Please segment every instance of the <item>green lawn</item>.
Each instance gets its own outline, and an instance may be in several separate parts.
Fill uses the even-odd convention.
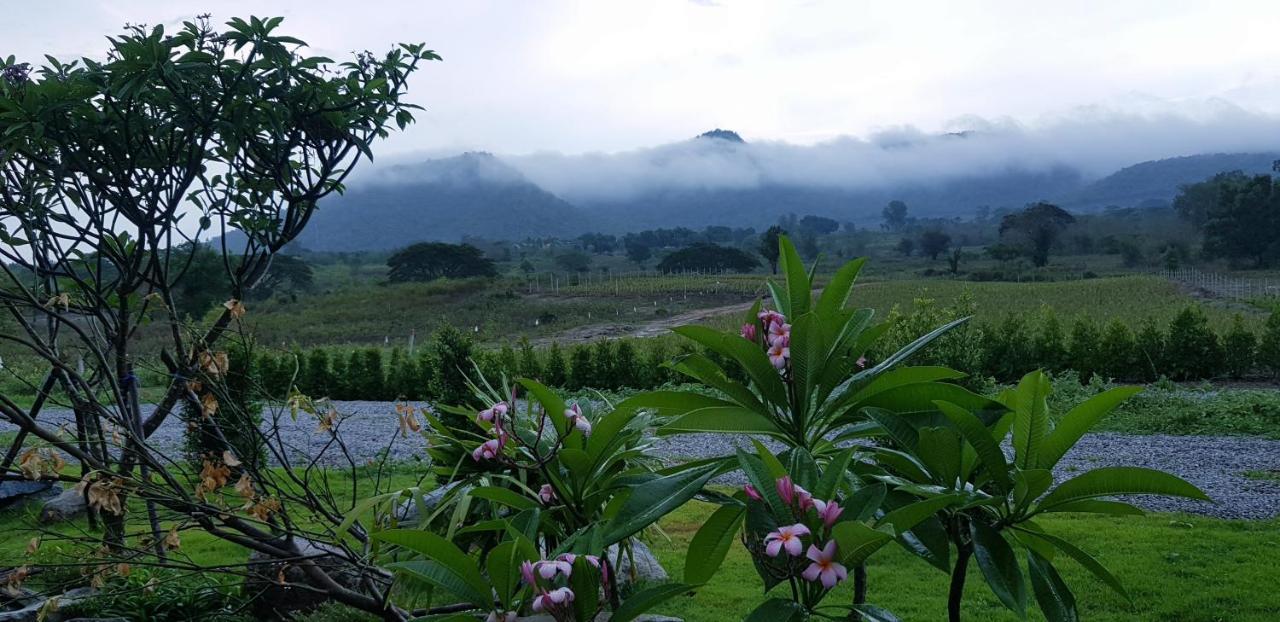
[[[1274,560],[1280,556],[1280,521],[1226,521],[1186,515],[1154,514],[1138,518],[1054,517],[1041,522],[1049,530],[1081,545],[1114,571],[1135,598],[1131,606],[1069,560],[1062,564],[1063,575],[1075,592],[1083,619],[1094,621],[1118,621],[1239,622],[1275,620],[1280,614],[1280,591],[1276,591]],[[873,557],[870,569],[870,600],[907,620],[938,620],[944,617],[947,576],[898,548],[892,546]],[[715,622],[740,619],[762,599],[759,581],[742,547],[735,543],[720,573],[692,597],[681,598],[659,610],[692,622]],[[662,521],[663,534],[651,545],[675,580],[681,576],[684,553],[692,536],[713,506],[694,501]],[[974,567],[971,572],[965,611],[969,620],[1015,621],[1017,616],[1002,609]],[[188,532],[183,536],[183,553],[205,563],[232,563],[246,558],[243,550],[200,533]],[[19,560],[30,536],[22,512],[0,512],[0,527],[8,535],[0,541],[0,559]],[[351,619],[355,616],[331,611],[325,619]],[[829,598],[850,598],[847,585]],[[47,541],[42,550],[46,555],[59,544]],[[403,471],[398,477],[410,482],[411,474]]]

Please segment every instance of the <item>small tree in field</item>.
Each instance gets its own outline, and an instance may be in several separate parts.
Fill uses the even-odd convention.
[[[1164,352],[1164,361],[1171,378],[1184,380],[1213,378],[1223,367],[1225,354],[1218,336],[1209,326],[1208,318],[1198,306],[1188,305],[1171,322]]]
[[[1040,202],[1028,206],[1021,211],[1006,215],[1001,222],[999,233],[1002,238],[1009,237],[1021,245],[1036,267],[1042,267],[1048,264],[1049,252],[1061,234],[1075,219],[1072,215],[1059,207],[1050,203]]]
[[[1254,334],[1244,325],[1244,321],[1241,315],[1235,314],[1231,327],[1222,339],[1224,348],[1226,369],[1231,378],[1243,378],[1251,373],[1256,364],[1256,356],[1258,349],[1258,341]]]
[[[103,527],[96,564],[128,557],[136,564],[167,564],[178,532],[167,538],[161,526],[162,514],[183,529],[199,529],[271,558],[299,560],[296,524],[334,527],[342,511],[294,485],[289,475],[236,457],[233,445],[196,473],[167,457],[147,440],[183,401],[198,407],[216,431],[233,403],[197,394],[198,378],[225,354],[217,345],[248,311],[241,301],[270,268],[273,256],[298,236],[320,200],[342,189],[344,180],[370,153],[375,140],[411,122],[413,105],[402,101],[408,76],[424,61],[439,58],[421,45],[403,45],[379,57],[365,51],[344,64],[306,54],[305,42],[277,33],[281,19],[234,19],[218,30],[202,17],[168,33],[164,27],[131,26],[110,41],[105,58],[64,62],[54,59],[35,71],[11,59],[0,63],[0,288],[0,308],[18,322],[0,337],[47,367],[36,407],[27,410],[0,395],[0,417],[19,428],[15,446],[39,442],[81,463],[81,478],[51,471],[38,476],[78,480]],[[220,235],[220,277],[202,282],[222,303],[211,322],[191,325],[177,303],[178,288],[199,247],[199,236]],[[312,561],[298,566],[333,599],[395,620],[406,616],[385,606],[388,577],[371,575],[356,588],[343,587]],[[53,394],[75,409],[75,427],[65,435],[39,413]],[[164,380],[155,408],[143,415],[139,372],[151,364]],[[214,494],[234,468],[244,477],[237,487],[248,505],[230,512]],[[131,496],[145,506],[146,544],[132,546],[126,516]],[[134,352],[138,328],[148,322],[164,342],[157,361]],[[343,554],[361,568],[368,566],[348,549]],[[359,526],[348,534],[367,541]],[[84,366],[66,364],[74,354]],[[12,458],[0,470],[10,474]]]
[[[923,232],[919,239],[919,246],[921,254],[927,256],[932,260],[936,260],[938,256],[947,250],[951,243],[951,237],[942,231],[934,230]]]
[[[1257,357],[1258,363],[1275,376],[1280,376],[1280,312],[1274,311],[1268,317],[1259,345]]]
[[[779,226],[773,225],[761,235],[761,240],[759,251],[769,264],[771,273],[776,275],[779,261],[778,238],[787,232]]]

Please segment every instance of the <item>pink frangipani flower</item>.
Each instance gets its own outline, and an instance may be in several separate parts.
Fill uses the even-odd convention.
[[[558,556],[557,560],[566,562],[571,565],[574,564],[578,555],[573,553],[565,553]],[[591,565],[597,568],[600,568],[600,560],[598,556],[590,555],[586,555],[584,556]]]
[[[768,357],[771,363],[775,368],[780,370],[786,367],[788,361],[790,356],[790,352],[789,345],[785,345],[781,343],[771,344],[767,352]]]
[[[776,481],[776,488],[779,495],[784,504],[791,505],[795,495],[795,486],[790,477],[791,476],[784,476]]]
[[[534,564],[527,560],[522,563],[520,569],[522,580],[529,586],[536,586],[536,578],[534,570]]]
[[[493,422],[507,413],[508,407],[505,402],[498,402],[489,408],[479,412],[477,416],[478,420],[488,422]]]
[[[835,500],[826,502],[819,500],[814,500],[813,503],[819,517],[825,526],[829,529],[836,523],[843,511],[843,510]]]
[[[513,611],[498,611],[496,610],[489,613],[484,622],[515,622],[518,618],[518,614]]]
[[[486,441],[474,450],[472,454],[473,459],[478,462],[495,459],[500,453],[505,442],[504,436]]]
[[[567,562],[562,560],[542,560],[533,565],[539,576],[544,579],[551,580],[558,572],[567,578],[571,575],[572,569],[571,562]]]
[[[802,512],[814,507],[815,507],[815,501],[811,493],[799,485],[794,486],[795,495],[798,507]]]
[[[813,562],[802,573],[803,578],[809,581],[820,581],[825,588],[830,589],[847,578],[847,570],[843,565],[835,561],[837,546],[835,541],[831,540],[820,550],[814,545],[810,545],[805,556]]]
[[[756,341],[758,332],[756,324],[752,323],[744,323],[740,330],[740,335],[745,339],[752,341]]]
[[[763,499],[762,495],[758,492],[756,488],[750,484],[746,484],[744,487],[744,492],[746,496],[750,499],[754,501],[762,501]]]
[[[765,553],[771,557],[777,557],[781,550],[785,550],[790,556],[800,556],[803,550],[803,545],[800,538],[810,534],[810,530],[803,524],[798,523],[793,525],[780,527],[777,531],[771,532],[765,536]]]
[[[573,602],[575,595],[568,587],[561,587],[542,594],[535,598],[532,607],[534,611],[540,613],[554,608],[560,605]]]
[[[551,504],[556,498],[554,490],[550,484],[543,484],[540,488],[538,494],[539,499],[545,504]]]

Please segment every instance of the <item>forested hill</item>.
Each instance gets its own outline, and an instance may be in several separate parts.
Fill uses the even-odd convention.
[[[1006,170],[936,182],[892,185],[874,189],[849,189],[768,183],[742,188],[706,189],[655,188],[623,199],[583,201],[573,204],[535,184],[497,156],[485,153],[466,153],[455,157],[431,160],[386,171],[376,179],[354,184],[345,195],[324,200],[299,242],[305,248],[327,251],[386,250],[425,240],[459,241],[464,235],[506,240],[543,236],[571,237],[589,231],[623,232],[658,227],[726,225],[766,228],[784,214],[813,214],[863,226],[877,226],[883,206],[890,200],[905,200],[914,217],[970,217],[979,206],[1015,208],[1036,200],[1050,200],[1076,212],[1115,207],[1166,205],[1174,198],[1180,185],[1200,181],[1222,171],[1268,172],[1280,153],[1205,154],[1142,162],[1091,182],[1074,169],[1062,166],[1045,171]],[[706,138],[729,139],[710,132]]]
[[[1072,209],[1094,209],[1111,205],[1127,207],[1141,205],[1167,204],[1172,201],[1180,185],[1201,181],[1221,172],[1239,170],[1249,174],[1271,173],[1274,160],[1280,159],[1280,152],[1261,153],[1234,153],[1204,154],[1149,161],[1126,167],[1079,190],[1062,196],[1059,200],[1062,206]]]

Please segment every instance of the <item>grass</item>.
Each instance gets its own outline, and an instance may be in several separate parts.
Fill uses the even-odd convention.
[[[1252,470],[1243,472],[1242,474],[1245,478],[1262,481],[1280,482],[1280,469],[1273,469],[1269,470]]]
[[[1144,517],[1108,518],[1062,515],[1040,521],[1047,530],[1073,541],[1095,555],[1118,576],[1134,597],[1132,606],[1082,569],[1067,560],[1060,568],[1075,593],[1083,618],[1096,622],[1128,620],[1197,622],[1274,620],[1280,613],[1280,592],[1275,591],[1273,559],[1280,555],[1280,521],[1227,521],[1187,515],[1153,514]],[[907,620],[935,620],[944,617],[947,576],[896,547],[890,547],[873,557],[870,567],[870,599]],[[681,598],[659,609],[661,613],[681,617],[690,622],[707,622],[740,619],[762,600],[758,579],[744,550],[736,542],[719,574],[692,597]],[[662,520],[663,537],[651,546],[676,581],[681,576],[687,544],[714,506],[693,501]],[[246,559],[245,550],[197,531],[184,532],[182,553],[205,564],[236,563]],[[1017,616],[1001,608],[975,568],[971,570],[965,606],[967,620],[1015,621]],[[0,540],[0,559],[19,560],[31,534],[26,511],[0,511],[0,528],[8,535]],[[405,468],[395,474],[405,486],[414,481],[415,469]],[[349,615],[329,609],[323,620],[354,619]],[[61,545],[48,538],[40,551],[43,557]],[[849,599],[849,586],[843,586],[831,599]],[[83,528],[83,520],[58,528],[67,532]]]
[[[1275,573],[1271,560],[1280,553],[1280,521],[1226,521],[1186,515],[1156,514],[1120,519],[1064,515],[1039,521],[1045,529],[1083,546],[1118,576],[1134,598],[1132,606],[1071,561],[1064,561],[1059,568],[1075,594],[1082,618],[1094,622],[1117,621],[1241,622],[1273,620],[1280,616],[1280,593],[1274,589]],[[895,546],[875,554],[869,567],[869,600],[890,610],[904,620],[938,620],[946,617],[947,576]],[[660,610],[690,622],[739,620],[763,599],[759,580],[743,548],[735,543],[721,572],[695,595]],[[655,543],[653,549],[675,579],[681,575],[687,544],[713,507],[695,501],[664,519],[663,528],[671,540]],[[1018,616],[1002,608],[974,566],[970,571],[964,610],[967,620],[1014,621]],[[844,601],[852,597],[847,584],[827,598]],[[1035,612],[1030,619],[1043,619]]]

